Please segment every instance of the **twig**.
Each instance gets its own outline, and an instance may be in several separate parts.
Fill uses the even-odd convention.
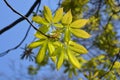
[[[0,35],[12,28],[17,24],[26,19],[22,17],[20,17],[20,18],[14,21],[14,22],[0,30]],[[29,10],[26,14],[25,17],[29,17],[35,8],[38,4],[38,3],[41,4],[41,0],[36,0]]]
[[[17,49],[25,40],[30,30],[31,26],[30,25],[24,37],[20,43],[16,46],[10,49],[8,49],[8,50],[1,53],[0,52],[0,57],[1,57],[7,54],[11,51]]]
[[[39,32],[43,35],[47,37],[48,37],[50,36],[46,35],[41,31],[36,28],[29,20],[26,16],[24,16],[11,7],[7,1],[5,0],[4,1],[9,8],[15,13],[24,18],[35,30]]]
[[[111,65],[108,71],[101,76],[100,77],[99,79],[101,79],[106,75],[112,70],[115,63],[119,57],[120,53],[118,53],[117,55],[116,53],[116,58],[115,59]]]
[[[18,45],[12,48],[5,51],[1,53],[0,52],[0,57],[4,56],[5,55],[11,51],[17,49],[19,47],[20,47],[27,37],[29,32],[31,28],[31,24],[28,28],[26,33],[24,37]],[[37,9],[36,8],[36,12],[37,14],[40,6],[40,4],[39,2]],[[33,23],[33,22],[34,21],[30,22]]]

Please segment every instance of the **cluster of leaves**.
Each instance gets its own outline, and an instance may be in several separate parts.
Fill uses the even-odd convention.
[[[104,50],[107,54],[108,52],[109,56],[111,55],[112,56],[116,55],[119,51],[119,48],[117,48],[118,41],[116,37],[116,33],[113,28],[113,25],[109,23],[108,26],[106,26],[104,31],[98,36],[96,38],[95,45],[102,50]]]
[[[52,13],[48,6],[44,6],[44,12],[43,10],[44,17],[38,16],[40,15],[33,16],[32,20],[40,25],[40,26],[36,33],[35,32],[35,37],[39,39],[38,40],[29,44],[28,47],[29,48],[31,49],[39,47],[40,49],[36,57],[36,63],[41,64],[45,59],[45,57],[47,57],[51,59],[56,65],[56,68],[59,70],[62,65],[64,61],[70,62],[71,65],[72,63],[72,67],[79,69],[81,68],[81,63],[79,62],[79,58],[81,54],[86,54],[88,52],[86,48],[83,46],[79,44],[72,40],[72,36],[74,36],[78,38],[82,38],[87,39],[85,38],[90,38],[90,35],[85,31],[80,28],[83,28],[85,26],[88,21],[88,19],[80,19],[72,22],[72,19],[73,17],[70,9],[66,14],[63,14],[63,8],[59,8],[56,12],[54,16],[52,16]]]
[[[61,5],[64,9],[63,11],[63,8],[58,9],[54,15],[53,17],[52,14],[50,10],[46,5],[44,8],[44,17],[42,17],[38,15],[33,17],[33,21],[39,24],[40,25],[39,30],[35,33],[35,37],[39,39],[28,46],[28,48],[35,48],[39,47],[40,49],[36,57],[36,62],[39,64],[43,64],[45,61],[46,57],[51,59],[56,65],[56,68],[59,69],[63,64],[65,69],[64,73],[65,72],[68,72],[70,78],[73,75],[71,74],[78,75],[78,72],[83,73],[86,78],[90,80],[99,80],[103,79],[108,80],[115,80],[119,77],[116,76],[120,74],[119,70],[120,66],[119,68],[120,62],[116,60],[114,65],[113,63],[114,59],[119,52],[119,48],[118,44],[119,42],[117,38],[116,37],[116,32],[114,29],[115,25],[111,22],[109,22],[113,19],[119,19],[119,17],[120,17],[118,13],[120,10],[119,5],[117,5],[116,1],[112,0],[108,0],[102,1],[103,0],[96,1],[92,0],[97,4],[102,4],[97,6],[99,10],[95,13],[96,10],[92,12],[85,17],[90,17],[89,20],[85,19],[76,20],[79,18],[83,18],[83,16],[84,12],[88,9],[87,6],[88,3],[93,5],[95,4],[89,3],[89,0],[64,0]],[[90,60],[87,60],[82,57],[81,54],[84,54],[88,52],[84,47],[73,40],[73,37],[76,37],[76,39],[83,38],[85,39],[90,37],[90,36],[86,31],[92,32],[90,33],[94,35],[93,36],[91,40],[92,43],[89,42],[89,44],[92,44],[93,48],[91,48],[95,54],[96,56],[91,57]],[[105,18],[106,16],[106,18],[111,17],[111,20],[108,19],[107,26],[106,23],[107,19],[103,19]],[[109,72],[109,67],[113,64],[113,67]],[[86,23],[89,23],[89,25],[85,27]],[[87,45],[83,43],[84,45],[88,47],[90,45]],[[89,55],[92,55],[91,51]],[[85,31],[83,30],[81,29],[85,29]],[[98,49],[95,48],[99,48],[99,52]],[[101,15],[104,14],[104,16]],[[65,12],[66,14],[63,13]],[[78,41],[80,40],[75,40]]]
[[[85,65],[88,65],[86,66],[85,66],[83,72],[84,72],[84,76],[88,79],[93,80],[102,80],[99,78],[102,78],[100,77],[107,73],[106,67],[108,67],[110,63],[111,64],[113,63],[108,59],[110,58],[105,56],[107,55],[103,54],[102,54],[100,55],[92,58],[88,61],[87,61]],[[105,79],[112,80],[116,79],[116,77],[114,73],[113,72],[109,72],[103,79],[107,80]]]

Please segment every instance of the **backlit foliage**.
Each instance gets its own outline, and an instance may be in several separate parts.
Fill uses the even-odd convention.
[[[56,65],[56,69],[57,67],[58,71],[64,62],[65,61],[70,62],[70,63],[74,69],[75,68],[80,69],[82,65],[80,61],[79,60],[80,55],[88,53],[87,49],[82,45],[77,43],[78,42],[73,41],[72,38],[74,36],[78,38],[85,38],[83,39],[89,38],[92,36],[82,29],[87,23],[90,20],[86,19],[81,19],[74,21],[72,21],[73,17],[70,9],[67,13],[63,14],[63,8],[59,8],[53,16],[51,10],[50,11],[49,7],[45,6],[44,9],[44,17],[38,16],[40,15],[33,16],[32,20],[40,25],[39,30],[35,33],[35,37],[39,39],[38,40],[28,45],[28,48],[35,48],[39,47],[40,49],[36,57],[36,63],[41,64],[44,60],[46,56],[50,58]]]
[[[56,66],[56,69],[59,70],[63,64],[64,68],[64,73],[68,73],[69,77],[72,77],[73,73],[75,75],[79,75],[79,73],[82,73],[86,79],[91,80],[117,80],[119,79],[120,71],[120,66],[119,68],[120,62],[119,63],[120,53],[120,44],[119,39],[120,37],[118,32],[117,29],[119,29],[115,23],[115,22],[119,22],[120,16],[120,1],[118,0],[63,0],[60,6],[64,8],[59,8],[53,15],[50,9],[46,6],[44,7],[43,14],[45,16],[38,16],[40,15],[33,16],[32,20],[38,24],[40,26],[38,31],[36,31],[35,36],[37,39],[36,41],[29,44],[27,48],[35,48],[39,47],[39,49],[38,53],[36,57],[36,61],[39,65],[44,63],[43,62],[45,61],[46,57],[52,60]],[[87,59],[84,58],[87,56]]]

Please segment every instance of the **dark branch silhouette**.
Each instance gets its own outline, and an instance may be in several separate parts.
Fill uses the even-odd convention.
[[[25,36],[23,38],[20,42],[19,44],[14,47],[7,50],[1,53],[0,52],[0,57],[4,56],[5,55],[11,51],[17,49],[19,47],[20,47],[27,37],[30,30],[31,29],[31,25],[30,25],[26,32]],[[36,8],[36,13],[38,13],[38,12],[41,2],[38,4],[37,10]],[[31,23],[32,23],[32,22],[31,21]]]
[[[21,16],[20,18],[14,21],[14,22],[0,30],[0,35],[12,28],[19,23],[24,20],[25,20],[25,18]],[[41,4],[41,0],[36,0],[29,10],[26,14],[25,17],[29,17],[35,8],[38,4]],[[5,0],[4,0],[5,2],[7,1]]]
[[[7,1],[5,0],[4,1],[6,4],[12,11],[20,16],[26,20],[35,30],[39,32],[43,35],[49,38],[51,37],[45,34],[41,31],[36,28],[27,17],[23,15],[17,11],[12,7],[11,7]]]

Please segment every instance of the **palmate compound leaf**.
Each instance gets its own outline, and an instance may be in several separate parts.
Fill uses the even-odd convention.
[[[70,10],[63,16],[62,20],[62,24],[65,24],[66,25],[71,23],[72,21],[72,17],[71,10]]]
[[[63,15],[63,8],[59,8],[56,12],[53,18],[53,23],[57,23],[62,19]]]
[[[87,19],[80,19],[78,20],[77,20],[71,23],[70,26],[72,28],[80,28],[84,27],[89,20]]]
[[[37,15],[38,16],[33,16],[32,19],[33,21],[39,24],[48,25],[49,23],[43,18]]]
[[[76,68],[80,69],[81,67],[81,65],[78,60],[75,56],[68,47],[67,52],[68,58],[73,66]]]
[[[69,41],[69,47],[71,50],[80,54],[86,54],[88,52],[86,48],[83,46],[72,41]]]
[[[49,23],[52,22],[52,13],[48,6],[44,6],[44,16],[45,18]]]
[[[76,29],[70,28],[70,32],[76,36],[76,37],[81,38],[90,38],[92,36],[89,34],[85,31],[80,29]]]
[[[29,47],[27,48],[35,48],[39,47],[46,42],[45,41],[44,39],[40,39],[42,40],[38,40],[34,42],[33,42],[27,46]]]
[[[36,57],[36,63],[40,64],[43,60],[44,60],[47,49],[47,39],[46,41],[41,47]]]
[[[64,56],[65,52],[63,48],[59,49],[62,51],[59,51],[57,63],[56,65],[58,71],[62,65],[64,60]]]

